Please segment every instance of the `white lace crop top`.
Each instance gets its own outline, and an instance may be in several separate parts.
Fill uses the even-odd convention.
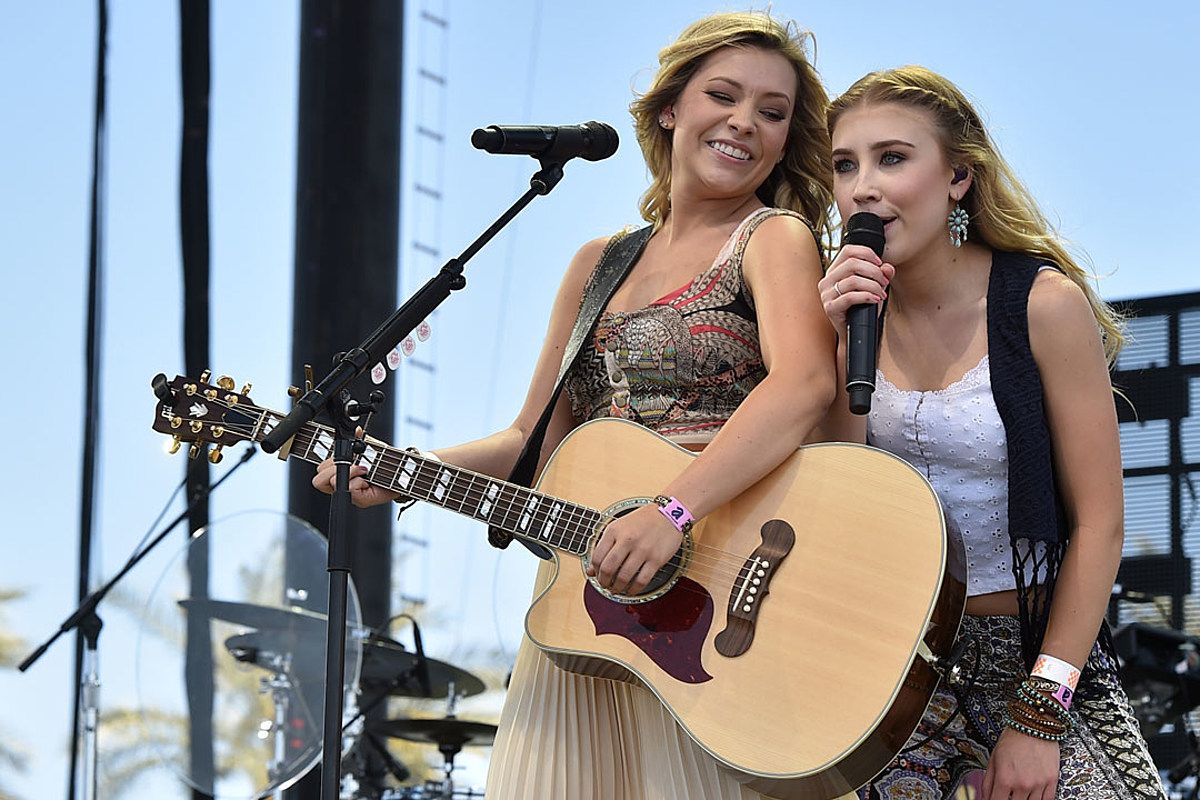
[[[958,381],[944,389],[928,391],[900,391],[879,371],[867,428],[868,443],[905,459],[929,479],[942,504],[951,545],[947,566],[952,575],[965,582],[968,596],[1014,589],[1007,509],[1007,437],[991,392],[989,360],[987,355]]]

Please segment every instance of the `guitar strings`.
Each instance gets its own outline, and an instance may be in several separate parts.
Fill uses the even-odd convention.
[[[501,512],[505,518],[518,511],[520,497],[518,492],[549,496],[452,465],[445,465],[392,448],[382,449],[375,445],[370,445],[377,455],[376,463],[391,467],[393,476],[398,474],[402,459],[411,458],[418,466],[412,477],[418,482],[428,482],[428,486],[413,485],[411,491],[423,490],[427,497],[433,498],[436,478],[422,474],[430,466],[436,471],[448,466],[471,477],[471,484],[465,493],[457,492],[447,486],[447,495],[458,501],[462,512],[468,499],[478,508],[485,495],[480,489],[478,497],[471,498],[471,490],[477,477],[487,482],[508,486],[514,490],[511,498],[499,497],[507,508]],[[696,573],[706,572],[711,576],[735,582],[746,580],[757,565],[753,562],[719,548],[693,541],[692,556],[682,570],[685,575],[692,566]],[[596,510],[565,501],[561,501],[568,510],[562,524],[570,535],[571,547],[563,548],[578,556],[583,554],[575,549],[587,542],[600,515]],[[261,418],[253,425],[226,423],[226,430],[240,433],[248,439],[266,422],[268,415],[280,416],[275,412],[250,405],[232,405],[219,399],[205,398],[218,404],[241,412],[258,412]],[[333,436],[332,428],[314,422],[315,433],[303,432],[297,435],[308,439],[307,456],[322,433]],[[677,572],[680,567],[679,553],[675,553],[659,570],[671,567]],[[524,534],[523,538],[546,543],[536,537]],[[535,519],[540,515],[533,511],[530,518]],[[383,488],[395,491],[394,484]]]
[[[378,473],[380,464],[390,467],[393,480],[399,475],[403,459],[410,458],[418,465],[413,474],[414,484],[409,490],[420,491],[416,483],[427,479],[426,496],[435,497],[436,477],[422,475],[427,466],[439,473],[441,468],[449,467],[470,477],[470,484],[464,492],[456,492],[451,485],[444,486],[447,496],[459,501],[459,511],[475,519],[479,518],[464,511],[465,503],[470,500],[477,509],[485,498],[484,489],[479,490],[479,497],[471,497],[475,479],[480,478],[492,484],[512,488],[512,498],[504,498],[502,491],[496,499],[506,502],[505,518],[516,512],[523,493],[560,502],[568,510],[561,523],[570,535],[570,546],[564,548],[578,557],[584,554],[574,549],[588,542],[602,514],[593,509],[453,465],[447,465],[388,446],[368,444],[377,455],[371,470]],[[747,579],[757,566],[753,561],[721,548],[693,541],[691,557],[682,570],[685,575],[691,567],[715,577],[738,582]],[[282,418],[277,412],[250,404],[231,404],[217,397],[204,399],[243,414],[258,413],[259,419],[252,425],[228,421],[223,427],[238,434],[251,441],[256,430],[263,428],[270,417]],[[333,428],[312,422],[315,433],[307,434],[309,441],[306,455],[309,455],[321,432],[333,437]],[[680,566],[679,554],[675,553],[658,571],[670,566],[678,570]],[[545,544],[550,542],[523,533],[521,537]],[[537,510],[530,513],[531,523],[537,520]],[[399,491],[393,484],[382,488],[392,491]],[[543,521],[550,521],[542,514]]]
[[[479,508],[486,496],[486,488],[475,488],[476,478],[482,479],[487,484],[507,483],[485,475],[451,465],[446,465],[408,453],[396,452],[374,448],[377,455],[366,477],[381,472],[380,466],[388,467],[394,477],[398,475],[404,459],[410,459],[418,466],[410,476],[411,482],[406,488],[397,487],[394,481],[383,487],[391,491],[418,493],[427,497],[435,497],[438,473],[447,466],[470,477],[470,484],[464,489],[455,489],[452,483],[444,486],[446,498],[458,503],[463,514],[468,503],[475,508]],[[578,549],[590,539],[593,530],[602,515],[594,509],[532,490],[507,484],[520,492],[562,503],[567,513],[558,519],[569,535],[570,546],[565,548],[576,555],[583,555]],[[736,576],[731,567],[739,566],[737,577],[746,567],[746,558],[722,549],[694,542],[690,562],[700,566],[712,566],[715,574],[728,578]],[[501,501],[508,507],[501,512],[504,518],[523,513],[522,497],[515,492],[509,497],[497,496],[496,506],[499,511]],[[530,527],[536,527],[537,522],[549,523],[550,519],[543,510],[544,506],[540,500],[538,510],[530,513]],[[527,533],[523,537],[544,544],[554,544],[553,540],[544,539]],[[677,556],[667,562],[678,567]],[[435,471],[433,477],[425,473],[429,469]],[[442,504],[447,500],[437,499]],[[472,518],[480,519],[471,513]]]

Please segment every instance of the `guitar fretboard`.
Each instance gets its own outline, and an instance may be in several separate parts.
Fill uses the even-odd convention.
[[[367,467],[366,480],[373,485],[433,504],[500,528],[518,537],[579,555],[586,551],[589,539],[601,516],[598,511],[482,474],[451,465],[408,451],[368,441],[366,449],[355,463]],[[295,435],[289,455],[317,465],[333,455],[334,431],[327,426],[309,422]],[[264,408],[254,438],[259,441],[283,416]]]

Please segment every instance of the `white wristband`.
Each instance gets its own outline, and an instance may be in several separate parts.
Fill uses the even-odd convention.
[[[1044,678],[1069,687],[1072,691],[1076,690],[1081,671],[1069,663],[1057,658],[1043,653],[1039,655],[1031,672],[1032,676]]]

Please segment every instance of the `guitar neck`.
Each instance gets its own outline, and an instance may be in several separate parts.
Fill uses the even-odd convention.
[[[499,528],[517,537],[582,556],[601,515],[595,510],[482,474],[374,441],[368,441],[366,450],[355,462],[369,470],[363,477],[372,485],[432,504]],[[328,426],[310,423],[300,429],[293,440],[289,455],[317,465],[333,455],[334,431]],[[265,409],[264,415],[256,427],[255,440],[260,440],[283,416]]]

